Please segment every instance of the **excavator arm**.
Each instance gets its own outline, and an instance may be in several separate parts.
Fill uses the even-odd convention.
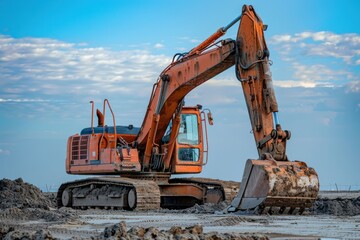
[[[277,117],[278,111],[278,105],[276,99],[272,81],[272,75],[270,69],[269,51],[266,44],[264,36],[264,31],[267,27],[262,21],[251,6],[244,6],[237,38],[236,55],[236,77],[241,83],[249,115],[256,146],[259,154],[259,158],[264,159],[274,159],[278,161],[287,161],[286,150],[286,141],[290,139],[291,135],[290,131],[283,131]]]
[[[179,113],[182,106],[184,97],[193,89],[235,64],[236,75],[242,86],[254,137],[260,159],[248,160],[246,164],[240,190],[238,194],[227,211],[232,211],[259,208],[263,211],[273,211],[288,212],[300,211],[311,206],[316,197],[319,190],[319,184],[316,172],[303,162],[297,161],[293,162],[288,160],[286,153],[286,143],[291,137],[290,131],[283,131],[277,117],[278,107],[273,86],[270,68],[269,53],[264,36],[265,25],[251,6],[244,5],[241,16],[237,18],[227,26],[220,29],[203,42],[186,54],[175,55],[173,62],[161,73],[158,80],[154,85],[142,126],[135,142],[139,150],[143,152],[142,161],[142,168],[147,171],[152,153],[161,151],[161,140],[171,119],[175,119]],[[216,42],[218,38],[225,34],[226,30],[240,19],[237,37],[235,41],[230,39]]]
[[[239,192],[226,211],[248,210],[253,209],[261,213],[290,213],[294,214],[310,207],[317,197],[319,186],[318,176],[314,169],[307,167],[306,163],[299,161],[289,161],[286,152],[286,141],[290,139],[291,135],[290,131],[283,131],[277,117],[278,107],[273,86],[270,68],[269,53],[264,36],[264,32],[267,28],[251,6],[244,5],[236,43],[236,76],[241,83],[249,115],[256,146],[259,154],[259,159],[249,159],[246,163]]]

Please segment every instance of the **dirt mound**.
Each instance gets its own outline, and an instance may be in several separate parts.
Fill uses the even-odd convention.
[[[33,208],[48,209],[53,206],[52,202],[48,198],[44,196],[40,189],[31,184],[25,182],[20,178],[13,181],[8,179],[4,179],[0,180],[0,209],[14,208],[15,207],[20,209],[29,208]]]
[[[107,227],[99,237],[101,239],[156,239],[160,240],[164,239],[175,239],[182,240],[191,239],[195,240],[199,239],[206,239],[210,240],[215,239],[219,240],[232,239],[236,239],[253,240],[251,239],[262,240],[269,239],[267,236],[259,234],[249,234],[223,233],[214,232],[204,233],[202,225],[197,225],[190,227],[183,228],[175,226],[167,230],[160,230],[154,227],[146,228],[138,227],[134,227],[127,231],[126,225],[127,224],[123,221],[110,227]]]
[[[20,239],[39,240],[52,240],[54,239],[50,231],[46,230],[39,230],[35,232],[26,231],[22,231],[16,230],[12,227],[10,227],[0,226],[0,239],[8,240],[15,239]]]
[[[47,222],[54,222],[58,221],[62,222],[69,221],[75,221],[78,217],[75,210],[65,208],[49,210],[50,208],[55,206],[53,202],[49,196],[43,194],[41,190],[33,185],[25,182],[20,178],[13,181],[8,179],[0,179],[0,219],[5,220],[44,220]]]
[[[14,207],[15,208],[8,208],[4,210],[0,210],[0,219],[3,220],[43,220],[47,222],[74,222],[78,220],[78,215],[75,210],[64,208],[53,210],[48,210],[36,208],[26,208],[22,209]]]
[[[360,213],[360,197],[356,197],[358,198],[349,199],[341,198],[332,199],[326,198],[321,198],[317,199],[310,210],[311,213],[316,214],[327,214],[340,216],[347,215],[345,216],[350,216],[359,215]]]

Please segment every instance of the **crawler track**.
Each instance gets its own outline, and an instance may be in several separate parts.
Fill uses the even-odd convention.
[[[148,179],[139,179],[119,177],[98,177],[94,178],[89,178],[65,183],[61,185],[57,194],[57,204],[59,208],[63,206],[83,209],[90,208],[118,208],[132,210],[152,210],[160,208],[161,194],[159,184],[160,182]],[[223,201],[231,201],[238,191],[240,184],[237,182],[203,178],[175,178],[168,181],[169,184],[185,183],[190,185],[194,184],[204,189],[203,204],[208,202],[215,203]]]
[[[144,210],[160,209],[160,191],[158,186],[155,182],[148,180],[143,180],[115,177],[101,177],[99,178],[91,178],[64,183],[60,187],[57,196],[57,204],[59,207],[63,206],[83,208],[93,207],[116,208]],[[67,190],[70,194],[66,194]]]

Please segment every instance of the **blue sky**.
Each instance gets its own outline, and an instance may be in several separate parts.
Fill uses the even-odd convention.
[[[340,4],[336,1],[231,1],[211,2],[203,0],[193,1],[28,1],[0,0],[0,176],[12,179],[21,177],[45,190],[46,185],[58,187],[61,182],[80,177],[66,175],[64,167],[67,137],[90,125],[90,100],[95,100],[99,108],[103,98],[109,98],[119,125],[129,124],[140,125],[145,112],[152,85],[163,68],[168,65],[174,53],[188,51],[221,27],[226,25],[241,13],[242,4],[252,4],[265,23],[269,25],[265,34],[273,63],[271,68],[280,110],[280,118],[283,128],[291,130],[293,134],[288,146],[288,154],[291,159],[304,161],[317,170],[323,190],[335,187],[335,183],[344,189],[350,186],[360,188],[360,151],[358,146],[360,129],[360,28],[359,1],[346,1]],[[257,156],[240,84],[236,82],[233,68],[217,76],[189,94],[186,99],[187,105],[200,104],[212,109],[216,125],[209,129],[210,147],[209,162],[200,176],[241,181],[245,159]],[[237,28],[233,26],[224,38],[235,38]]]

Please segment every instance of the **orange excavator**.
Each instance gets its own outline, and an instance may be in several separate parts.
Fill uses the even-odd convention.
[[[251,6],[244,5],[240,16],[225,27],[221,28],[200,44],[188,52],[175,55],[172,62],[162,72],[153,87],[143,122],[140,128],[132,126],[117,126],[114,115],[108,100],[104,99],[103,112],[97,110],[98,125],[94,127],[94,103],[92,102],[92,110],[91,127],[83,129],[81,133],[69,137],[67,145],[66,170],[68,174],[96,175],[100,176],[63,183],[58,190],[57,201],[59,207],[63,206],[84,209],[91,207],[149,210],[162,207],[175,209],[190,207],[195,204],[218,203],[225,200],[232,203],[225,211],[253,210],[262,213],[278,213],[293,214],[301,212],[312,205],[316,198],[319,190],[319,183],[317,173],[302,161],[290,161],[286,154],[286,144],[291,136],[290,131],[283,130],[277,118],[278,106],[275,96],[270,69],[269,53],[263,33],[267,28]],[[184,98],[193,89],[234,65],[237,78],[242,86],[258,153],[259,159],[247,161],[241,183],[203,178],[171,178],[175,174],[200,173],[207,162],[208,149],[207,124],[212,125],[213,119],[210,110],[197,106],[184,106]],[[229,39],[218,40],[231,26],[240,21],[236,40]],[[112,114],[112,126],[104,125],[107,108]]]

